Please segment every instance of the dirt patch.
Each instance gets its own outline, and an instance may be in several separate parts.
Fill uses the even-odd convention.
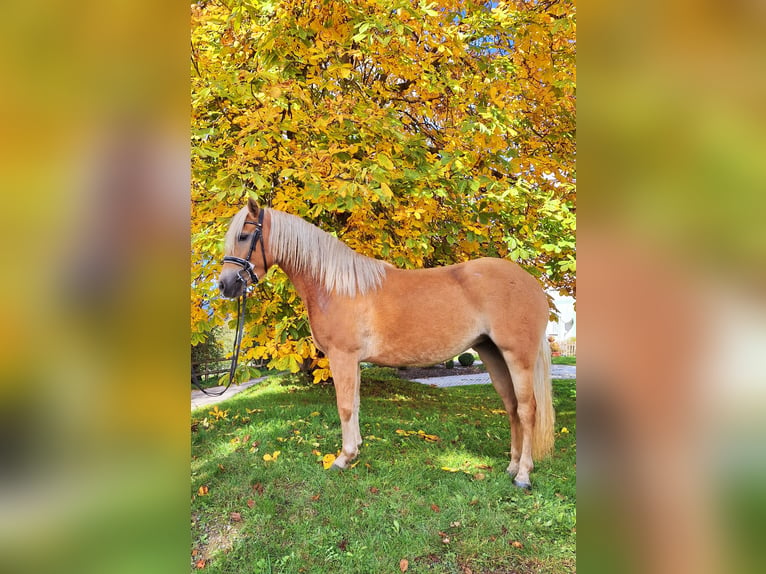
[[[204,528],[204,535],[200,537],[192,552],[192,561],[197,568],[202,568],[213,559],[216,553],[230,551],[238,537],[244,524],[240,519],[226,524],[206,525]],[[195,525],[199,519],[199,514],[192,514],[192,525]]]

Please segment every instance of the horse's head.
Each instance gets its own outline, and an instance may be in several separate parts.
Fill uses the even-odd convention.
[[[267,226],[264,222],[265,211],[258,206],[252,199],[248,199],[247,207],[242,209],[232,220],[230,227],[225,236],[225,254],[224,261],[218,284],[221,292],[224,297],[234,298],[239,296],[250,283],[255,283],[265,274],[269,267],[269,251],[264,237],[267,233]]]

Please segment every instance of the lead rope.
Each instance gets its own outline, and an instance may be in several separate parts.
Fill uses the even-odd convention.
[[[229,373],[229,379],[224,389],[219,392],[209,392],[203,388],[192,366],[191,379],[192,383],[204,394],[208,396],[215,397],[223,395],[229,388],[233,382],[238,360],[241,344],[245,320],[247,289],[246,287],[237,301],[237,311],[238,319],[237,330],[233,346],[232,357]]]

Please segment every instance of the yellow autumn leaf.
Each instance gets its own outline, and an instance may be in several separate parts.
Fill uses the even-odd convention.
[[[331,372],[329,369],[323,368],[318,368],[313,371],[313,380],[314,384],[316,384],[329,379]]]
[[[216,420],[224,419],[227,418],[227,417],[229,410],[220,410],[218,406],[214,404],[213,410],[209,411],[209,414],[215,417]]]
[[[267,453],[263,455],[263,460],[267,462],[274,461],[278,458],[281,453],[282,452],[278,450],[276,451],[275,451],[271,454]]]
[[[326,470],[330,468],[336,460],[336,456],[333,454],[329,453],[324,455],[322,460],[323,468]]]

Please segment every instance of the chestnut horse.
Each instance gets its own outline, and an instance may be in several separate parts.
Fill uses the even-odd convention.
[[[447,360],[471,347],[477,351],[509,415],[511,430],[511,460],[507,470],[518,487],[531,488],[529,476],[534,460],[545,456],[552,450],[554,417],[550,377],[550,352],[545,334],[549,313],[547,298],[537,281],[513,262],[501,259],[483,258],[445,267],[404,271],[382,261],[363,256],[319,228],[295,216],[259,206],[252,200],[234,217],[225,238],[226,255],[218,286],[225,297],[238,297],[249,282],[254,282],[273,265],[279,265],[291,280],[307,308],[314,345],[329,357],[342,431],[342,450],[333,466],[343,469],[357,456],[362,440],[359,427],[360,361],[389,366],[422,366]]]

